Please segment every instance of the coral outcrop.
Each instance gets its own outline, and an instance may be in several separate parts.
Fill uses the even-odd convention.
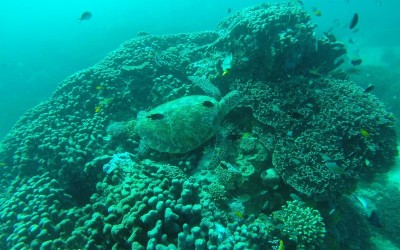
[[[312,20],[305,11],[290,4],[263,4],[236,12],[222,21],[215,31],[161,36],[143,34],[123,44],[96,65],[74,74],[63,81],[49,100],[26,112],[2,142],[0,149],[0,249],[249,249],[316,248],[327,249],[338,244],[343,248],[353,248],[339,239],[346,239],[331,218],[330,212],[343,193],[352,192],[359,179],[389,170],[397,153],[393,117],[376,98],[352,83],[335,78],[334,72],[345,52],[344,45],[330,36],[322,38],[314,36]],[[143,147],[135,130],[141,112],[185,96],[203,94],[202,88],[215,98],[236,90],[241,92],[241,103],[224,117],[214,139],[204,140],[191,151],[180,154],[163,153]],[[333,235],[329,230],[335,230],[335,236],[323,243],[323,237]],[[224,98],[224,105],[232,105]]]

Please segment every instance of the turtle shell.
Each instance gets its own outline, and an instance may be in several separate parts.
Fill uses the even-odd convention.
[[[221,119],[220,108],[218,101],[211,97],[200,95],[193,95],[180,98],[163,104],[155,108],[138,118],[136,127],[136,131],[146,145],[153,149],[163,152],[174,153],[185,153],[198,147],[212,137],[216,132]]]

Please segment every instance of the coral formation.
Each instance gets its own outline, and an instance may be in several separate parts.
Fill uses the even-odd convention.
[[[344,193],[351,192],[359,180],[389,170],[397,153],[393,117],[376,98],[351,82],[335,79],[336,59],[345,53],[344,45],[334,39],[315,37],[310,17],[305,11],[290,4],[262,4],[232,14],[220,23],[216,31],[161,36],[143,35],[126,42],[94,66],[70,76],[59,85],[51,99],[26,112],[1,144],[0,151],[0,249],[246,249],[319,248],[324,249],[337,245],[344,249],[354,249],[353,244],[338,227],[345,224],[350,235],[358,235],[348,223],[349,217],[343,216],[340,223],[332,219],[331,208],[352,207],[345,202],[340,203]],[[209,109],[216,108],[213,121],[207,121],[202,111],[196,123],[190,123],[190,113],[196,106],[190,105],[177,122],[192,126],[185,131],[176,127],[171,129],[179,136],[156,142],[149,148],[143,147],[144,135],[135,130],[143,117],[156,120],[167,114],[143,111],[162,105],[169,105],[180,98],[190,98],[203,95],[200,106]],[[158,152],[157,147],[168,147],[168,142],[180,142],[197,138],[195,146],[184,146],[184,150]],[[167,135],[156,125],[149,130],[158,139]],[[213,129],[200,135],[191,136],[195,126]],[[328,241],[321,242],[325,234]]]
[[[310,79],[308,83],[297,79],[278,83],[250,82],[237,85],[242,93],[243,99],[240,105],[251,108],[255,118],[266,126],[269,131],[260,135],[262,141],[267,141],[269,137],[275,140],[273,156],[273,165],[287,183],[303,194],[319,199],[334,198],[338,193],[342,193],[352,189],[360,175],[387,171],[393,163],[397,153],[393,117],[376,97],[364,93],[362,89],[350,82],[345,82],[330,78]],[[362,129],[367,131],[371,136],[365,136],[361,134]],[[366,164],[367,159],[370,164]]]
[[[319,211],[303,205],[301,205],[299,201],[296,200],[287,202],[287,205],[283,206],[281,210],[274,213],[276,219],[283,222],[283,228],[282,230],[284,234],[287,234],[288,238],[296,242],[299,249],[317,249],[322,243],[326,232],[325,225]]]

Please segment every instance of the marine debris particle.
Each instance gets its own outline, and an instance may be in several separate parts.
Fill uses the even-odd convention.
[[[355,28],[358,23],[359,18],[358,13],[355,13],[353,16],[353,17],[350,23],[349,28],[351,29]]]
[[[203,102],[202,105],[206,107],[210,108],[214,107],[214,105],[211,101],[207,101],[207,100]]]
[[[88,11],[86,11],[82,13],[80,18],[78,19],[79,21],[90,20],[92,16],[92,13]]]
[[[147,116],[146,117],[152,120],[160,120],[164,118],[164,115],[159,113],[154,113],[156,114],[151,114]]]

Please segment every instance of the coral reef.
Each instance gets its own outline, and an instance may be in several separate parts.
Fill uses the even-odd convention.
[[[350,82],[345,82],[330,78],[312,79],[307,83],[299,79],[277,83],[251,82],[244,84],[236,84],[242,93],[243,99],[240,105],[250,108],[257,120],[267,126],[268,132],[260,134],[260,140],[267,142],[268,138],[274,139],[273,165],[287,183],[303,194],[319,199],[333,198],[339,193],[347,192],[353,188],[357,179],[363,174],[383,172],[387,171],[394,163],[394,158],[397,154],[393,115],[387,112],[382,104],[376,97],[364,93],[362,89]],[[363,135],[361,131],[368,131],[368,135]]]
[[[363,231],[358,234],[357,227],[364,227],[366,222],[356,211],[346,193],[353,191],[359,180],[389,170],[397,153],[394,119],[377,98],[351,82],[335,79],[336,59],[345,53],[344,45],[334,39],[315,37],[310,17],[305,11],[290,4],[262,4],[235,13],[223,20],[215,31],[162,36],[142,35],[126,42],[93,67],[76,73],[63,81],[49,100],[26,112],[2,142],[0,149],[0,249],[284,249],[331,249],[334,245],[349,250],[362,243],[348,238],[369,235]],[[143,146],[137,127],[146,110],[196,95],[204,95],[203,90],[210,96],[201,105],[208,108],[215,104],[222,113],[211,126],[215,131],[205,135],[195,147],[169,154]],[[350,224],[351,216],[342,215],[336,221],[337,212],[349,211],[361,222]],[[178,121],[186,125],[191,118],[188,111]],[[394,206],[382,202],[376,205],[394,210]],[[185,140],[189,138],[181,130],[174,128]],[[370,243],[365,241],[360,249],[367,249]],[[155,134],[163,132],[154,128],[150,132]],[[198,126],[205,127],[200,118]]]

